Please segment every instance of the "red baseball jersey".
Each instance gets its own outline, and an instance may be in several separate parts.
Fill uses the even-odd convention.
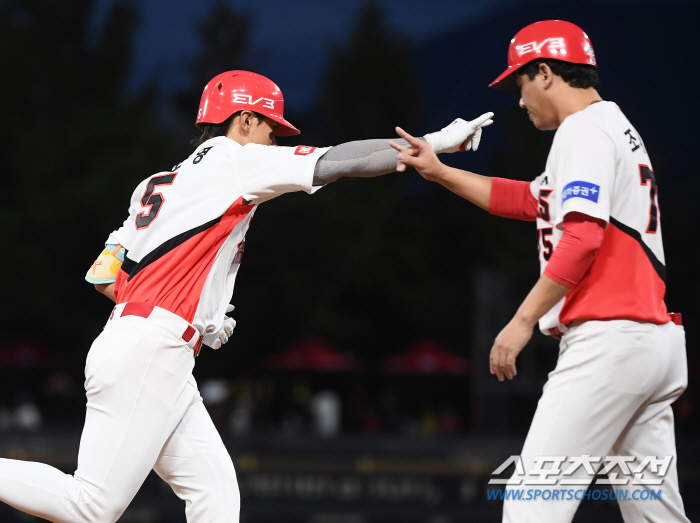
[[[576,287],[540,320],[540,327],[545,333],[549,329],[576,319],[601,319],[624,318],[660,324],[670,321],[664,301],[665,287],[665,265],[656,179],[642,139],[618,107],[613,102],[601,101],[567,117],[556,132],[544,173],[531,183],[532,194],[539,201],[537,222],[541,271],[543,272],[562,234],[562,223],[566,213],[579,212],[603,220],[607,225],[601,246],[589,270]]]
[[[328,149],[303,146],[295,147],[280,147],[249,144],[243,146],[226,137],[217,137],[207,141],[196,149],[189,158],[169,172],[158,173],[141,182],[132,195],[129,216],[120,228],[109,236],[107,244],[122,244],[128,251],[116,278],[115,293],[118,302],[145,302],[171,311],[194,325],[203,335],[216,333],[221,327],[226,307],[231,298],[245,243],[245,236],[257,205],[284,193],[296,191],[315,192],[319,187],[312,187],[314,168],[317,161]]]

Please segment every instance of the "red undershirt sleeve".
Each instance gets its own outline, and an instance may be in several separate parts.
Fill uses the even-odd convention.
[[[563,234],[556,247],[543,274],[565,286],[571,288],[575,287],[582,279],[588,270],[603,240],[604,232],[604,222],[581,213],[569,213],[564,217],[563,228]]]
[[[530,182],[493,177],[489,205],[489,212],[494,215],[527,221],[535,221],[537,217],[537,201],[532,194],[530,190]]]

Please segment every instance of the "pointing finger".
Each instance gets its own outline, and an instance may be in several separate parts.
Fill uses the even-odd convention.
[[[400,153],[410,154],[410,148],[408,148],[402,145],[397,143],[390,140],[388,143],[389,143],[389,145]]]
[[[483,114],[471,122],[473,125],[478,126],[482,126],[483,123],[490,119],[494,116],[494,112],[488,112]]]
[[[398,135],[405,139],[409,144],[415,148],[419,149],[424,142],[414,137],[405,131],[401,128],[397,126],[395,129]]]

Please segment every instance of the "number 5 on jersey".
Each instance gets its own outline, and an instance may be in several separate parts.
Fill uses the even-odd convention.
[[[177,172],[167,175],[155,176],[148,181],[147,187],[140,201],[142,207],[148,207],[148,211],[137,214],[135,221],[137,230],[147,228],[156,219],[164,201],[162,194],[153,192],[156,186],[163,185],[171,185],[178,173]]]
[[[538,234],[539,238],[538,246],[540,254],[545,261],[549,261],[553,252],[554,248],[552,242],[547,238],[553,234],[553,228],[543,228],[538,230]]]

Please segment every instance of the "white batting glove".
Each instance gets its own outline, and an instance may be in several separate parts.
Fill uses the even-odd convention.
[[[219,349],[222,345],[226,344],[234,329],[236,325],[236,321],[232,318],[228,316],[224,316],[224,321],[222,327],[216,335],[210,346],[215,350]],[[229,304],[226,309],[226,313],[232,312],[235,308],[233,305]]]
[[[436,154],[445,153],[451,153],[459,151],[477,150],[480,142],[483,127],[490,126],[493,122],[492,117],[494,116],[494,112],[488,112],[471,121],[466,121],[459,118],[440,131],[428,134],[424,137],[433,150]]]

